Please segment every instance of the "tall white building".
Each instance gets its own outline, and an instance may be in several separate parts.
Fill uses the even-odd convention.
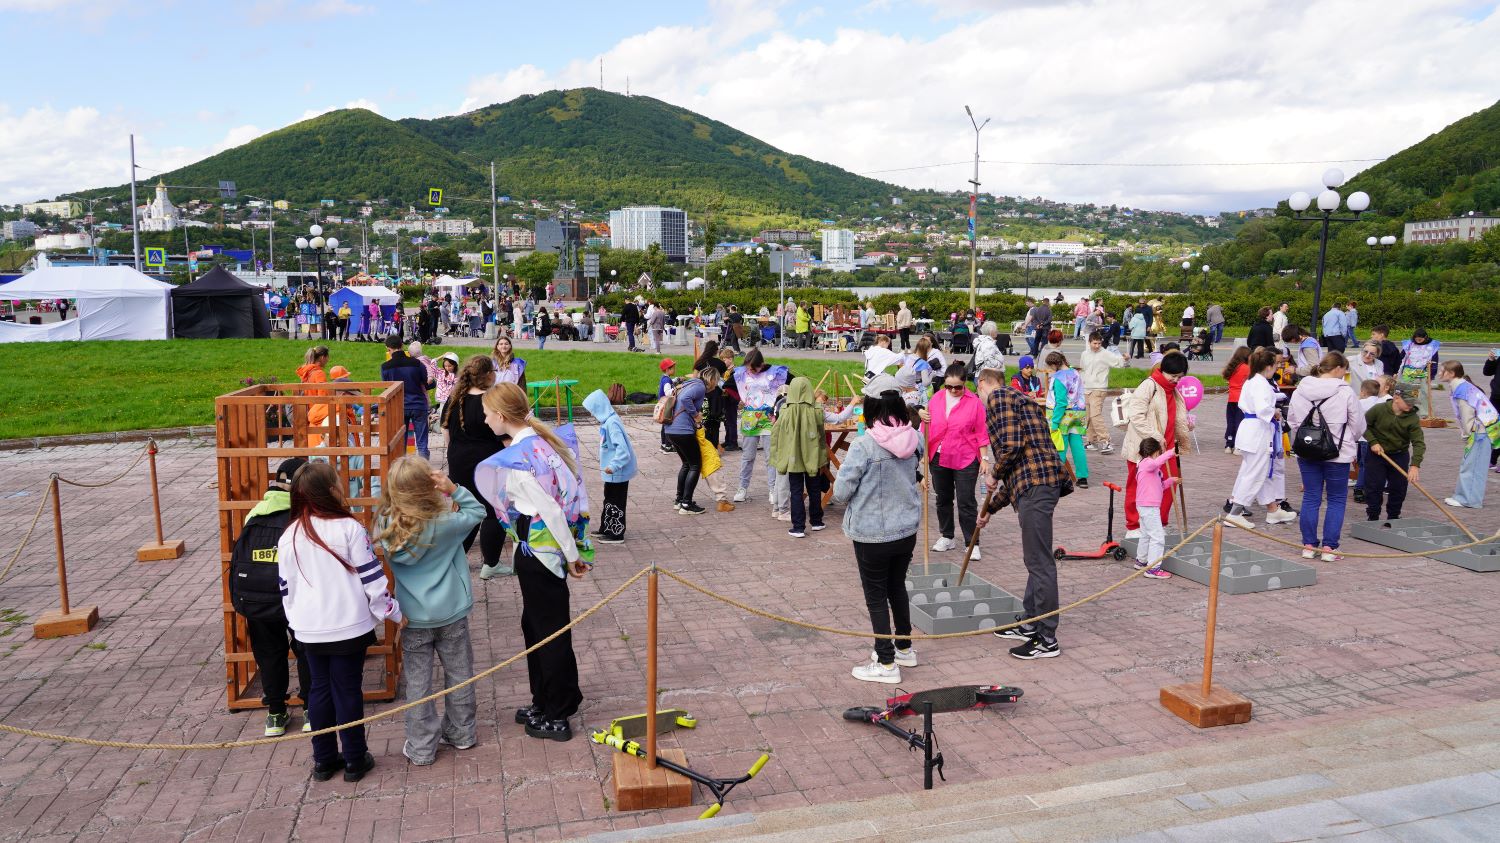
[[[612,249],[644,250],[653,244],[658,245],[669,261],[680,262],[687,260],[688,248],[688,224],[685,212],[679,209],[654,206],[637,206],[610,211],[610,239]]]
[[[822,267],[833,271],[842,272],[852,272],[855,267],[854,261],[855,243],[854,232],[846,229],[830,229],[821,231],[822,241]]]
[[[1474,215],[1469,215],[1455,218],[1409,222],[1404,224],[1403,240],[1405,244],[1431,245],[1455,240],[1471,242],[1479,239],[1491,228],[1500,226],[1500,217],[1490,217]]]
[[[139,230],[145,232],[162,232],[174,230],[182,224],[181,211],[169,200],[164,182],[159,181],[155,198],[151,203],[141,207],[138,220]]]

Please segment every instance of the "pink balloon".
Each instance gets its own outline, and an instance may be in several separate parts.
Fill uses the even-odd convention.
[[[1204,387],[1199,379],[1190,375],[1182,377],[1177,384],[1177,392],[1183,398],[1185,407],[1190,411],[1196,408],[1201,401],[1204,394]]]

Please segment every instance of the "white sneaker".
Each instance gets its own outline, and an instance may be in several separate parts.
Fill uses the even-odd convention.
[[[1139,539],[1141,536],[1141,532],[1138,528],[1134,530],[1128,530],[1125,534],[1124,539]]]
[[[1275,511],[1268,513],[1266,517],[1266,524],[1271,525],[1285,523],[1296,520],[1298,518],[1297,514],[1285,509],[1279,509]]]
[[[739,503],[745,502],[748,496],[747,489],[741,488],[736,491],[732,499],[732,502]]]
[[[1096,445],[1091,443],[1085,445],[1085,451],[1095,451],[1098,449]]]
[[[972,561],[979,561],[982,557],[981,551],[980,547],[976,545],[973,549],[972,554],[969,559]]]
[[[944,552],[952,550],[955,546],[952,538],[941,537],[932,545],[931,550],[934,552]]]
[[[915,667],[918,663],[914,648],[909,648],[905,650],[896,649],[894,658],[896,666]],[[871,653],[871,663],[878,663],[878,657],[873,650]]]
[[[1224,517],[1225,522],[1245,530],[1254,530],[1254,523],[1246,517],[1241,507],[1235,507],[1228,513]]]
[[[1462,508],[1465,506],[1454,497],[1449,497],[1444,499],[1444,503],[1451,507],[1458,508]]]
[[[1109,443],[1105,443],[1100,450],[1101,455],[1109,455],[1113,453],[1114,449],[1113,445]]]
[[[850,673],[855,678],[863,681],[890,684],[899,684],[901,680],[900,668],[894,664],[887,666],[874,662],[870,662],[855,666]]]

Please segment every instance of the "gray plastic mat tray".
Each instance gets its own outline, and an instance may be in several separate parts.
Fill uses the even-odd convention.
[[[1444,551],[1443,548],[1470,543],[1470,538],[1451,522],[1420,518],[1403,518],[1394,520],[1357,522],[1350,529],[1351,536],[1371,543],[1401,551],[1419,553],[1429,558],[1476,572],[1486,573],[1500,571],[1500,540],[1457,551]]]

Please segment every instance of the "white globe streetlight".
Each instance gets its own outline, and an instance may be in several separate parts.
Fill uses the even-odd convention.
[[[1377,300],[1383,297],[1383,269],[1384,255],[1398,240],[1392,234],[1378,237],[1374,236],[1367,237],[1366,242],[1367,246],[1378,253],[1378,283]]]
[[[295,246],[300,250],[306,250],[310,246],[308,239],[304,237],[298,237],[295,242]]]
[[[1345,179],[1344,173],[1339,168],[1330,168],[1322,174],[1322,182],[1324,186],[1330,189],[1335,189],[1339,187],[1344,183]]]
[[[1311,203],[1311,196],[1306,192],[1302,191],[1298,191],[1290,195],[1288,200],[1289,206],[1292,210],[1299,213],[1307,210]]]
[[[1371,201],[1369,195],[1362,191],[1355,191],[1345,201],[1337,189],[1345,183],[1345,174],[1339,168],[1330,168],[1322,174],[1323,189],[1316,197],[1317,214],[1303,215],[1314,201],[1307,192],[1297,191],[1288,197],[1288,205],[1295,215],[1295,219],[1320,222],[1320,244],[1315,283],[1311,323],[1315,325],[1319,318],[1321,290],[1326,268],[1326,253],[1330,222],[1335,221],[1345,222],[1358,220],[1360,214],[1368,209]],[[1336,218],[1332,216],[1343,201],[1355,216],[1350,218]],[[1367,245],[1375,246],[1367,240]]]
[[[323,229],[320,225],[314,224],[309,228],[309,233],[314,236],[318,236],[323,234]]]

